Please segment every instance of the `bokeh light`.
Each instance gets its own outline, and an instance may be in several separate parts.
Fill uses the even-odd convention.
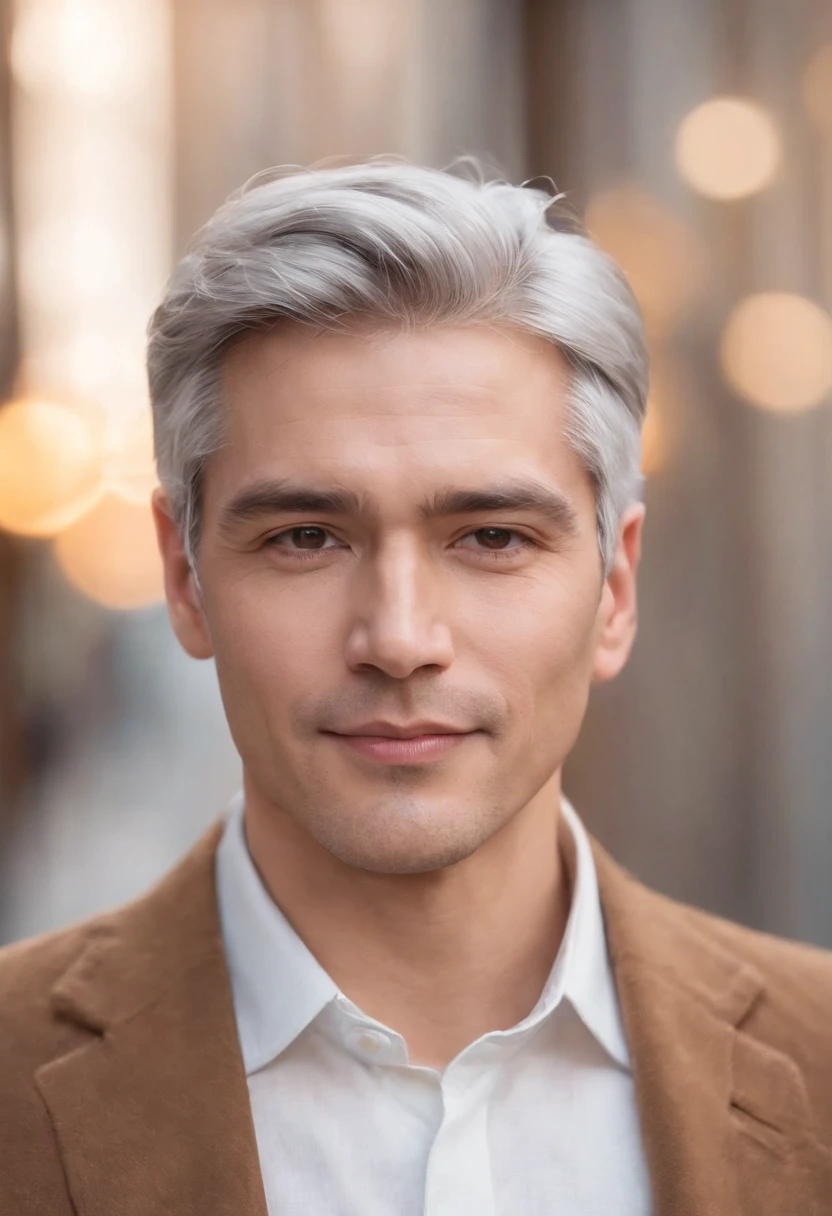
[[[763,107],[741,98],[721,97],[704,102],[688,114],[678,129],[675,148],[676,164],[683,178],[701,195],[720,200],[738,199],[760,191],[773,180],[780,161],[780,138],[773,119]]]
[[[671,420],[683,392],[682,384],[684,377],[680,374],[678,366],[666,348],[659,347],[651,350],[650,386],[644,423],[642,429],[642,454],[641,469],[647,478],[664,470],[672,459],[673,439]]]
[[[27,395],[46,400],[81,401],[116,419],[125,419],[148,401],[144,364],[146,323],[170,269],[173,230],[172,105],[173,71],[171,24],[173,15],[170,0],[19,0],[15,7],[11,55],[15,78],[12,177],[14,188],[17,296],[22,365]]]
[[[78,224],[69,213],[39,226],[19,242],[19,272],[22,292],[32,305],[48,309],[57,297],[71,296],[82,308],[89,301],[117,298],[118,291],[131,272],[132,253],[118,230],[108,230],[98,217],[90,217]]]
[[[832,136],[832,43],[826,43],[817,50],[806,65],[802,80],[802,93],[804,106],[809,117],[819,130],[825,134]]]
[[[690,304],[700,293],[707,274],[706,253],[694,232],[655,198],[634,184],[624,183],[601,192],[592,198],[586,210],[586,225],[593,239],[623,267],[641,308],[648,331],[656,337],[665,336],[676,328]]]
[[[158,484],[154,455],[152,411],[149,407],[129,413],[125,419],[113,418],[105,468],[105,482],[109,490],[138,505],[146,505],[149,501],[152,491]]]
[[[142,70],[153,28],[153,5],[140,0],[30,0],[20,13],[14,27],[11,48],[12,68],[19,83],[33,92],[61,90],[92,97],[123,95],[139,88],[143,82]]]
[[[651,476],[662,470],[667,462],[665,422],[662,412],[662,404],[651,395],[642,429],[642,455],[641,468],[645,476]]]
[[[822,401],[832,387],[832,320],[825,311],[808,299],[795,294],[771,292],[748,296],[736,306],[726,322],[721,343],[721,359],[725,376],[737,393],[755,405],[774,411],[796,411],[811,407]]]
[[[90,419],[74,408],[42,401],[17,401],[0,409],[0,526],[16,533],[37,536],[51,536],[69,526],[98,501],[103,489],[102,474],[103,438]]]
[[[109,608],[122,610],[140,608],[162,600],[164,596],[162,567],[150,507],[130,503],[118,495],[106,494],[92,510],[55,539],[54,550],[60,567],[70,582],[89,598]]]

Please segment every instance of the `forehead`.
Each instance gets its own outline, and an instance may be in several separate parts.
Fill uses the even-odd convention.
[[[288,325],[241,341],[227,354],[222,367],[222,399],[227,425],[227,445],[212,463],[208,476],[219,496],[238,491],[241,483],[271,476],[307,476],[374,483],[381,495],[387,489],[403,493],[411,481],[472,481],[495,472],[552,475],[559,481],[581,479],[581,471],[564,438],[569,377],[565,360],[550,342],[521,331],[493,326],[429,327],[412,331],[356,327],[344,332],[314,332],[300,325]]]

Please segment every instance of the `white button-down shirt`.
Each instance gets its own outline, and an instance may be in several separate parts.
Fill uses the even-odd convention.
[[[220,916],[269,1214],[273,1216],[610,1216],[650,1216],[651,1201],[628,1052],[607,952],[593,858],[586,832],[566,798],[561,809],[574,841],[571,907],[561,947],[538,1002],[528,1016],[509,1030],[486,1033],[461,1051],[442,1072],[409,1063],[406,1042],[396,1031],[368,1016],[340,991],[287,921],[262,884],[247,850],[242,792],[233,800],[216,860]]]

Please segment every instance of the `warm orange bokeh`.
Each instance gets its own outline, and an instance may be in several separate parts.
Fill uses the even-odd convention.
[[[720,97],[705,102],[689,113],[680,125],[676,140],[676,165],[683,178],[700,194],[719,200],[738,199],[758,192],[773,180],[780,163],[780,138],[773,119],[763,107],[740,97]]]
[[[162,567],[150,507],[133,504],[114,494],[107,494],[90,512],[55,539],[54,548],[61,569],[74,586],[96,602],[113,609],[128,609],[141,607],[160,601],[164,595]]]
[[[586,225],[592,238],[623,267],[640,305],[648,332],[654,336],[666,336],[678,326],[686,310],[701,290],[706,276],[706,254],[692,230],[651,195],[634,184],[625,183],[597,194],[589,203],[586,213]]]
[[[832,320],[824,310],[804,297],[788,293],[768,292],[745,297],[734,309],[726,322],[721,345],[722,366],[727,379],[738,394],[757,406],[774,411],[797,411],[818,405],[832,389]]]
[[[131,412],[124,420],[120,419],[112,425],[105,470],[105,481],[108,490],[137,505],[149,504],[151,493],[158,483],[154,457],[152,412],[149,408]]]
[[[808,115],[819,131],[828,136],[832,136],[832,42],[823,45],[816,51],[807,64],[802,78],[802,92],[804,105]]]
[[[102,435],[89,417],[73,407],[44,402],[23,400],[11,403],[0,409],[0,527],[21,534],[36,536],[52,536],[71,524],[93,506],[102,493]]]

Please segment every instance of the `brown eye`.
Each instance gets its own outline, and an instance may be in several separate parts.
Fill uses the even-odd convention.
[[[480,529],[474,534],[484,538],[489,547],[496,540],[495,548],[500,549],[506,547],[506,543],[512,534],[511,530],[494,527]]]
[[[325,532],[322,528],[306,526],[297,528],[291,530],[293,537],[301,547],[306,547],[317,548],[321,547],[321,542],[325,540]],[[311,546],[307,544],[311,539]]]
[[[306,525],[294,527],[268,537],[264,543],[268,546],[290,552],[312,552],[321,551],[324,547],[326,539],[330,534],[323,527]]]
[[[481,547],[472,551],[499,556],[512,557],[526,549],[536,547],[536,542],[529,537],[517,530],[495,526],[488,526],[473,531],[460,539],[465,540],[469,537],[476,537]],[[515,537],[519,540],[519,544],[508,544],[511,537]]]

